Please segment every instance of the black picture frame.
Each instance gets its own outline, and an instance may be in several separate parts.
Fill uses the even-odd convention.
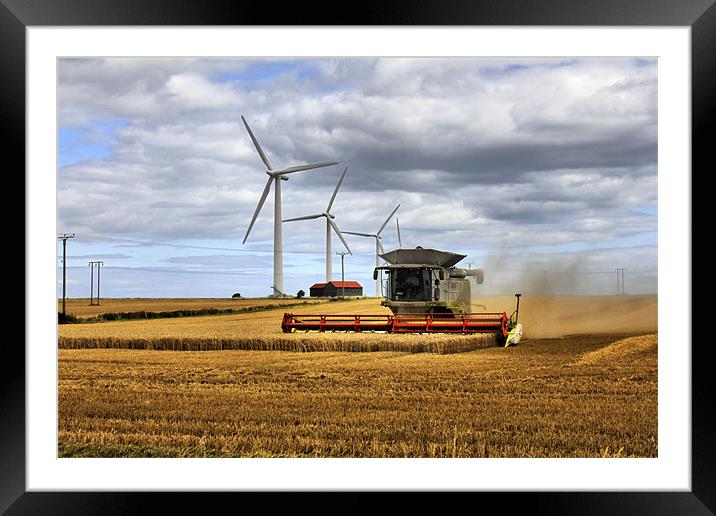
[[[6,159],[10,155],[15,169],[25,169],[25,28],[32,26],[193,25],[360,25],[637,26],[687,26],[691,28],[692,72],[692,171],[713,168],[715,147],[710,139],[716,111],[716,0],[496,0],[492,1],[436,0],[416,2],[386,0],[361,2],[348,9],[345,4],[282,3],[279,10],[274,3],[213,0],[175,2],[171,0],[62,0],[0,0],[0,109]],[[580,492],[470,493],[481,500],[497,503],[501,514],[519,509],[554,514],[714,514],[716,503],[714,491],[716,462],[712,370],[707,343],[692,346],[692,490],[688,492]],[[153,501],[161,504],[163,512],[200,510],[205,513],[209,506],[188,493],[106,492],[27,492],[25,454],[25,350],[8,340],[3,351],[0,400],[0,511],[9,514],[104,514],[148,512]],[[367,493],[353,492],[336,504],[345,510],[368,510]],[[330,493],[306,493],[297,496],[305,507],[330,508]],[[222,505],[241,495],[243,505],[256,493],[211,493]],[[406,502],[426,508],[424,493],[412,493]],[[269,510],[287,498],[281,494],[272,494]],[[460,503],[476,503],[456,497],[442,511]],[[683,333],[691,341],[691,328]],[[318,494],[322,500],[307,501]]]

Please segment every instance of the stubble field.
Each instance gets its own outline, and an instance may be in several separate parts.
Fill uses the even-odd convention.
[[[526,330],[525,339],[515,348],[488,347],[455,355],[399,351],[363,353],[222,350],[218,351],[161,351],[149,349],[59,349],[59,456],[128,457],[459,457],[657,457],[657,362],[656,297],[624,298],[523,299],[520,312]],[[124,321],[60,326],[60,338],[155,338],[167,336],[190,338],[204,330],[216,338],[237,333],[259,336],[266,331],[279,338],[349,338],[344,335],[282,335],[278,326],[282,310],[252,314],[143,321]],[[330,310],[370,313],[376,311],[377,300],[337,303]],[[485,299],[486,309],[513,309],[512,299]],[[380,337],[369,334],[353,336],[360,340]],[[419,341],[433,336],[406,336]]]

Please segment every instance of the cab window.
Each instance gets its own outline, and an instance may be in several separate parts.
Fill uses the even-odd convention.
[[[390,276],[390,280],[392,285],[392,299],[398,301],[426,301],[430,299],[430,269],[413,269],[399,268],[393,270]]]

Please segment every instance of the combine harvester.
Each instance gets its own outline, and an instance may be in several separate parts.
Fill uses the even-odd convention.
[[[385,299],[380,303],[391,310],[393,314],[359,315],[312,314],[305,315],[283,314],[282,329],[284,333],[299,332],[362,332],[415,333],[495,334],[498,344],[506,346],[518,344],[522,334],[522,326],[518,322],[520,294],[515,294],[517,301],[516,309],[509,318],[506,312],[471,312],[471,300],[474,287],[483,282],[483,270],[454,268],[466,255],[418,247],[414,249],[397,249],[380,255],[389,265],[376,267],[373,276],[377,280],[379,274],[384,273],[388,276]]]

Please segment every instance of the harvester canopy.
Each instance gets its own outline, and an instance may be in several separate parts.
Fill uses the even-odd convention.
[[[466,257],[466,255],[432,249],[426,249],[418,247],[414,249],[397,249],[380,255],[385,261],[391,264],[410,264],[433,265],[440,267],[448,268],[452,267]]]

